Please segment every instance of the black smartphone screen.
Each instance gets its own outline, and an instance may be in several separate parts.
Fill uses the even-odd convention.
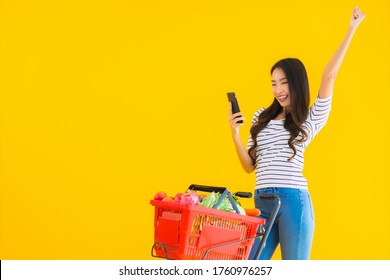
[[[234,114],[240,112],[240,110],[236,96],[234,92],[229,92],[227,93],[228,101],[231,102],[232,106],[232,113]],[[236,123],[243,123],[243,121],[241,120]]]

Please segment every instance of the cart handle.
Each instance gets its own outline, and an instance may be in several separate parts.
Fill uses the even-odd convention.
[[[223,192],[228,188],[224,187],[208,186],[202,185],[192,184],[187,188],[190,190],[196,190],[208,192],[219,192],[221,193]]]
[[[217,192],[222,193],[228,188],[224,187],[208,186],[192,184],[193,185],[190,185],[188,189],[191,190],[196,190],[208,192]],[[252,197],[252,193],[250,192],[238,192],[234,193],[235,196],[245,198],[250,198]]]

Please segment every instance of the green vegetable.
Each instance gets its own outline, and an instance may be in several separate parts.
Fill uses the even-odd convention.
[[[206,207],[212,208],[214,205],[218,200],[217,196],[215,192],[212,192],[207,196],[201,199],[201,200],[198,205],[200,205]]]
[[[230,202],[227,197],[224,199],[223,199],[219,206],[218,205],[217,209],[226,211],[230,212],[234,212],[234,210]]]
[[[211,208],[217,203],[221,195],[222,194],[218,193],[212,192],[207,196],[201,199],[201,200],[198,205]],[[225,197],[220,204],[216,209],[222,210],[230,212],[235,212],[235,211],[228,197]],[[236,204],[240,214],[245,215],[245,211],[241,206],[236,196],[232,194],[233,200],[234,200]]]

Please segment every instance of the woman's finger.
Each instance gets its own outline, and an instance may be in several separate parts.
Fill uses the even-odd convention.
[[[234,118],[243,117],[242,114],[242,112],[237,112],[239,113],[232,114],[233,119]]]
[[[243,120],[245,118],[243,117],[241,112],[238,113],[232,114],[230,114],[229,119],[229,121],[241,119]]]
[[[243,117],[237,117],[235,118],[230,118],[229,121],[232,126],[235,125],[243,126],[242,125],[244,124],[242,123],[238,123],[238,121],[242,121],[242,122],[246,119]]]

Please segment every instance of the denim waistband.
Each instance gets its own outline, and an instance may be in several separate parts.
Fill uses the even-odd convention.
[[[308,189],[293,188],[275,187],[266,187],[268,188],[263,188],[255,189],[254,193],[257,194],[264,193],[283,194],[294,194],[308,192]]]

